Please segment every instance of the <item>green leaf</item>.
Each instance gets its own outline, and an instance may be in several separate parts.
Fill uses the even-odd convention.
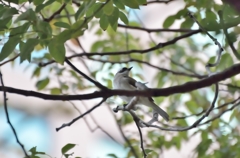
[[[28,23],[25,23],[18,27],[14,28],[11,29],[10,36],[22,35],[22,34],[26,33],[30,25],[30,23],[26,22]]]
[[[7,1],[13,3],[18,4],[20,2],[17,0],[9,0]]]
[[[219,65],[217,66],[218,68],[223,70],[230,67],[230,66],[234,65],[234,63],[233,59],[229,53],[224,53],[221,57],[221,59]]]
[[[56,95],[62,94],[61,93],[61,89],[57,88],[52,88],[51,90],[51,94]]]
[[[51,4],[56,1],[54,0],[50,0],[46,1],[46,3],[38,5],[35,10],[37,12],[41,11],[42,9]]]
[[[7,17],[9,18],[1,19],[0,20],[0,30],[3,30],[8,28],[7,25],[12,19],[12,17]]]
[[[172,138],[172,141],[178,150],[180,150],[181,146],[181,138],[176,136]]]
[[[63,22],[55,22],[54,25],[60,27],[69,29],[70,27],[71,26],[67,23]]]
[[[145,0],[137,0],[138,4],[141,5],[146,5],[147,3],[147,1]]]
[[[128,19],[126,15],[122,12],[120,10],[119,15],[119,16],[122,22],[124,22],[127,26],[128,24]]]
[[[55,38],[51,41],[50,42],[48,46],[50,53],[50,54],[58,63],[63,64],[63,63],[65,59],[65,49],[64,44],[67,40],[71,38],[71,32],[73,31],[69,30],[64,30],[64,31],[59,34],[60,35],[55,36]]]
[[[104,4],[103,11],[106,15],[111,15],[113,13],[114,9],[113,3],[112,0],[110,0],[105,6]]]
[[[40,39],[44,39],[48,38],[52,36],[52,29],[49,23],[41,20],[40,19],[38,20],[37,21],[36,25],[33,26],[33,29],[37,32]]]
[[[42,3],[46,0],[33,0],[34,5],[39,6],[37,5],[44,4]]]
[[[129,124],[133,122],[133,120],[130,114],[128,113],[124,113],[121,120],[123,125]]]
[[[82,17],[84,16],[82,15],[89,13],[87,14],[92,14],[93,12],[92,10],[94,5],[97,4],[101,4],[99,3],[93,3],[96,1],[91,0],[90,1],[86,1],[83,3],[81,5],[77,11],[75,15],[75,19],[76,21]],[[85,15],[87,16],[89,15]]]
[[[195,21],[190,18],[188,18],[184,21],[183,21],[180,27],[183,28],[191,28],[193,26],[194,22]]]
[[[105,31],[107,28],[109,24],[108,17],[107,16],[103,14],[100,19],[99,24],[100,22],[100,27]]]
[[[65,59],[65,51],[64,42],[60,42],[59,40],[55,39],[53,39],[49,44],[48,46],[49,50],[49,51],[51,55],[56,61],[57,62],[61,64],[63,64]]]
[[[107,156],[113,158],[118,158],[116,155],[111,153],[112,154],[108,154]]]
[[[237,37],[238,33],[237,36],[235,32],[231,32],[230,34],[229,32],[229,36],[230,42],[232,42],[233,43],[237,41]]]
[[[31,78],[32,77],[33,79],[34,76],[39,77],[41,73],[41,67],[37,67],[32,74]]]
[[[164,22],[163,25],[164,28],[168,28],[174,23],[175,19],[175,15],[173,15],[168,17],[167,17]]]
[[[29,39],[28,39],[26,43],[22,42],[20,44],[20,62],[22,62],[27,59],[30,63],[31,58],[31,54],[34,49],[34,47],[40,42],[38,41],[40,40],[31,38]]]
[[[32,147],[29,151],[33,154],[31,154],[31,158],[32,158],[32,156],[34,156],[38,154],[45,155],[45,152],[39,152],[36,150],[36,146],[34,147]]]
[[[148,154],[154,151],[150,149],[145,149],[146,154]]]
[[[4,59],[10,55],[14,50],[17,45],[20,41],[21,40],[19,36],[14,36],[16,37],[10,37],[8,41],[4,44],[0,54],[0,61],[4,60]]]
[[[131,8],[135,9],[139,9],[139,4],[137,0],[122,0],[123,4]]]
[[[75,38],[80,36],[83,35],[84,31],[88,28],[87,22],[84,20],[78,20],[78,21],[74,23],[71,27],[72,34],[71,35],[72,38]]]
[[[65,152],[67,152],[74,147],[75,147],[76,144],[74,144],[68,143],[70,144],[66,144],[61,150],[61,151],[63,155],[67,153]]]
[[[103,12],[104,14],[103,9],[98,9],[100,8],[104,5],[101,3],[96,3],[95,5],[94,3],[93,11],[95,14],[93,15],[97,18],[100,18],[103,14]]]
[[[120,9],[124,10],[125,8],[124,4],[120,1],[122,0],[113,0],[113,2],[116,6],[117,7]]]
[[[1,12],[2,16],[1,14],[1,19],[5,19],[6,18],[11,17],[15,14],[18,14],[18,10],[17,10],[14,8],[3,8]]]
[[[85,1],[78,9],[74,17],[75,17],[75,20],[77,20],[83,16],[86,10],[86,6],[87,8],[86,3]]]
[[[28,10],[20,15],[15,21],[15,23],[16,23],[22,20],[32,21],[36,21],[37,19],[35,12],[31,9],[28,9]]]
[[[116,29],[114,29],[115,26],[118,22],[119,15],[119,11],[118,8],[115,7],[113,12],[112,15],[108,16],[108,18],[109,22],[113,29],[114,30],[116,31]]]
[[[198,107],[196,102],[192,100],[190,100],[186,102],[185,103],[188,109],[191,113],[196,113],[197,111],[197,109]]]
[[[42,80],[39,80],[36,84],[37,89],[40,90],[44,89],[48,84],[49,82],[49,78],[46,78]]]
[[[28,1],[29,0],[19,0],[19,4],[21,4]]]

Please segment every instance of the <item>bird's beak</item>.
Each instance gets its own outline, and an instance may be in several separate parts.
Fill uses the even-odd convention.
[[[130,67],[129,69],[128,67],[128,71],[129,71],[134,67]]]

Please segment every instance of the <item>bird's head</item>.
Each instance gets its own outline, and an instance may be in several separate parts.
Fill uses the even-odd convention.
[[[133,67],[128,68],[124,67],[123,68],[119,70],[116,74],[116,75],[129,76],[129,73],[132,68]]]

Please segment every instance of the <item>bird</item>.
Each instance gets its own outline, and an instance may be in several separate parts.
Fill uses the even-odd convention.
[[[132,67],[128,68],[126,67],[122,67],[115,75],[113,81],[113,87],[114,89],[125,90],[135,91],[133,90],[143,89],[141,88],[136,86],[139,85],[140,82],[138,82],[134,79],[129,76],[129,72],[131,71]],[[161,116],[167,121],[169,121],[169,115],[157,105],[155,104],[153,99],[150,97],[139,97],[139,99],[137,102],[137,104],[142,104],[151,108]],[[133,96],[120,96],[121,99],[128,103],[132,100]],[[145,84],[144,86],[146,87]]]

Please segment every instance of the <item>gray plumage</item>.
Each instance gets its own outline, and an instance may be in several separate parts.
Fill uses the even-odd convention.
[[[123,68],[115,74],[113,82],[113,85],[114,89],[132,90],[144,90],[148,88],[142,83],[138,82],[129,76],[129,71],[133,68],[125,68],[125,67]],[[150,97],[139,97],[138,104],[142,104],[152,108],[155,111],[167,121],[169,120],[169,116],[167,113],[154,103],[154,100]],[[130,97],[126,96],[121,96],[119,97],[125,101],[125,102],[129,103],[133,97],[131,95]]]

